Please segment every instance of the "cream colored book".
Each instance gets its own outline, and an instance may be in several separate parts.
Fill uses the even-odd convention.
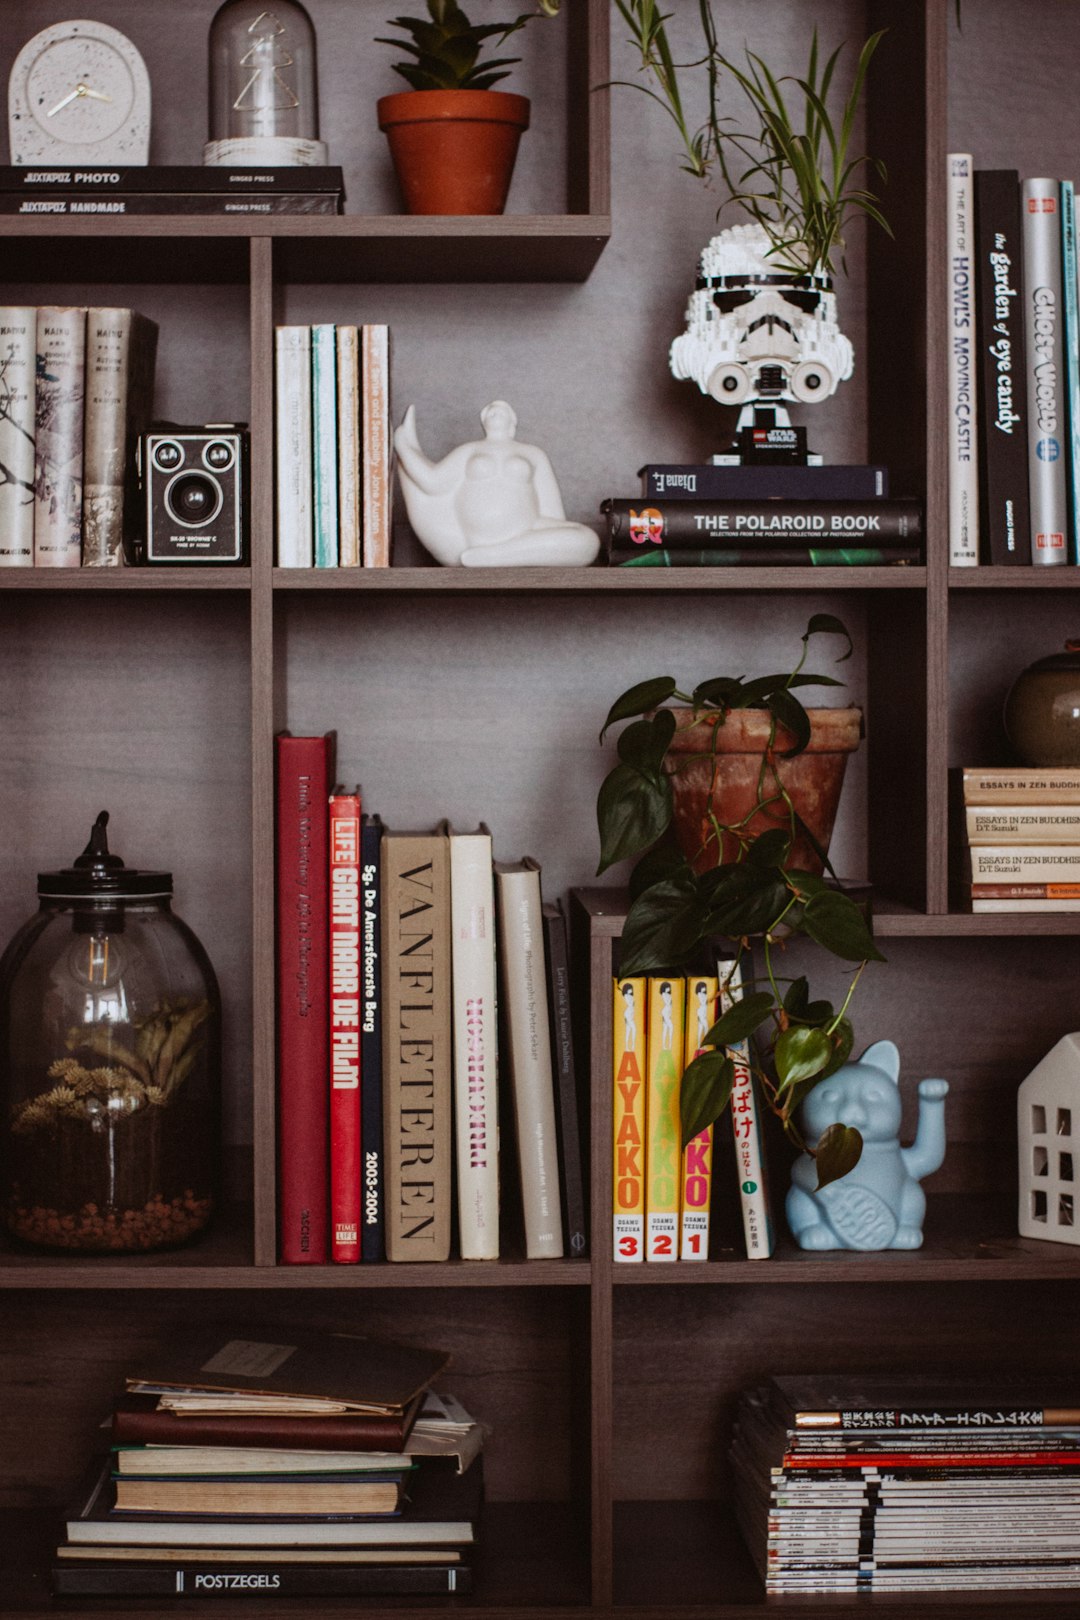
[[[962,773],[964,801],[966,805],[1014,805],[1020,803],[1033,806],[1066,805],[1080,805],[1080,767],[1058,767],[1041,768],[1030,767],[964,768]]]
[[[614,979],[612,1023],[613,1043],[613,1261],[620,1263],[639,1263],[644,1261],[645,1237],[645,1079],[647,1047],[647,980],[643,977],[622,977]]]
[[[558,1258],[564,1254],[551,1049],[544,960],[540,872],[537,863],[528,857],[517,863],[495,863],[499,937],[500,982],[506,1017],[510,1086],[514,1107],[527,1259]]]
[[[275,328],[275,434],[277,561],[279,567],[313,567],[314,559],[311,326],[282,326]]]
[[[499,1258],[499,1169],[495,911],[492,838],[484,826],[470,835],[449,830],[453,1033],[453,1078],[458,1222],[461,1258],[471,1261]]]
[[[646,1189],[646,1261],[666,1263],[678,1259],[679,1221],[681,1185],[680,1115],[680,1085],[683,1068],[685,979],[669,976],[648,980],[648,1010],[645,1175]]]
[[[682,1179],[679,1233],[679,1259],[692,1262],[705,1262],[708,1258],[713,1165],[713,1128],[710,1124],[682,1149]],[[684,1072],[694,1058],[705,1050],[704,1038],[718,1017],[719,980],[714,976],[692,975],[686,981]]]
[[[84,453],[83,436],[84,418],[86,307],[41,306],[37,309],[36,337],[34,565],[38,566],[81,567],[81,548]]]
[[[336,329],[337,355],[338,504],[338,566],[357,567],[361,560],[361,476],[359,330],[356,325],[338,325]]]
[[[1033,802],[1026,805],[1018,804],[994,806],[971,805],[964,811],[969,845],[987,845],[1080,844],[1080,805],[1045,805]]]
[[[34,475],[36,308],[29,306],[1,306],[0,311],[0,471],[0,567],[31,567],[34,560]]]

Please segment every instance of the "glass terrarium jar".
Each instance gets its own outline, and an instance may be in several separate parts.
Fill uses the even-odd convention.
[[[315,30],[303,6],[294,0],[280,0],[269,6],[258,0],[226,0],[212,20],[209,39],[209,140],[203,155],[207,165],[247,163],[278,166],[326,164],[326,145],[319,140]]]
[[[142,1251],[186,1242],[208,1223],[215,1198],[220,1118],[220,998],[212,965],[195,935],[171,910],[172,874],[129,869],[107,849],[107,812],[99,814],[85,852],[66,870],[38,875],[39,910],[14,937],[0,961],[0,1084],[3,1088],[4,1219],[19,1239],[51,1248],[103,1252]]]

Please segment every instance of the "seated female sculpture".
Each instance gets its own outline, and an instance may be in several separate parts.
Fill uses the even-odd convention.
[[[596,560],[600,542],[593,530],[567,519],[551,463],[541,448],[515,441],[517,415],[505,401],[494,401],[481,412],[485,440],[460,444],[437,463],[430,461],[420,446],[415,425],[415,407],[410,406],[394,436],[399,476],[411,525],[424,546],[442,564],[475,567],[518,565],[584,566]]]

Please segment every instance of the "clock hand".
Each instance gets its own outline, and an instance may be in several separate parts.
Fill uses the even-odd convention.
[[[112,99],[109,95],[99,92],[80,82],[73,91],[63,98],[52,108],[46,113],[46,117],[52,117],[76,99],[91,98],[111,104]]]
[[[63,98],[53,107],[46,113],[46,117],[51,118],[83,93],[83,87],[80,85]]]

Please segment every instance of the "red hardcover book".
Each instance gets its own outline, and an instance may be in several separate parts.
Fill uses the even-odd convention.
[[[346,792],[338,786],[329,799],[329,929],[330,1155],[330,1259],[338,1264],[360,1262],[361,1164],[360,1051],[360,791]]]
[[[328,1257],[328,916],[327,893],[328,851],[328,802],[332,772],[333,736],[295,737],[283,732],[277,736],[277,968],[279,1227],[281,1261],[288,1264],[324,1264]]]
[[[402,1451],[423,1399],[423,1391],[399,1414],[390,1416],[359,1414],[296,1417],[215,1415],[182,1415],[156,1409],[156,1397],[124,1396],[116,1403],[112,1419],[112,1444],[119,1446],[143,1445],[251,1447],[273,1449]]]

